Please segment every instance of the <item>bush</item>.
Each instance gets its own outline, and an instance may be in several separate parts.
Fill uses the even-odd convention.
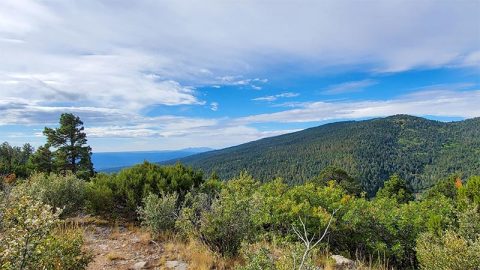
[[[224,256],[232,256],[236,255],[243,241],[252,239],[256,231],[253,219],[254,212],[259,208],[255,206],[252,195],[260,184],[247,174],[241,174],[239,178],[230,181],[222,191],[218,199],[213,202],[210,211],[203,213],[199,231],[200,238],[213,252],[218,252]]]
[[[477,269],[480,265],[480,238],[473,242],[470,242],[455,232],[449,230],[440,236],[430,233],[425,233],[420,236],[417,241],[417,255],[421,269],[452,270]]]
[[[280,240],[273,243],[269,242],[258,242],[247,245],[242,245],[241,253],[244,264],[236,267],[237,270],[255,270],[259,269],[272,270],[283,270],[300,269],[300,263],[302,260],[305,247],[299,243],[291,243]],[[307,270],[320,269],[321,259],[324,259],[324,254],[312,252],[305,259],[302,269]]]
[[[458,197],[461,208],[468,208],[468,205],[480,205],[480,176],[473,176],[468,179],[468,180],[465,185],[459,188],[459,193]]]
[[[242,255],[246,263],[242,266],[235,268],[238,270],[256,270],[260,269],[265,270],[276,270],[275,261],[268,248],[262,247],[258,249],[248,249],[242,250]]]
[[[144,206],[139,208],[138,211],[139,216],[142,222],[142,225],[146,227],[150,230],[152,234],[157,235],[161,232],[174,229],[177,215],[177,211],[176,204],[179,196],[175,193],[171,194],[162,194],[160,197],[155,194],[149,194],[143,201]]]
[[[92,178],[90,182],[86,183],[86,204],[87,210],[95,214],[112,214],[116,212],[114,206],[116,205],[114,197],[114,193],[112,189],[115,189],[114,183],[111,179],[114,177],[104,174],[99,174]]]
[[[175,227],[179,233],[184,239],[191,238],[195,238],[199,236],[197,232],[199,231],[201,223],[202,214],[208,211],[210,211],[212,202],[212,197],[204,193],[188,193],[185,197],[184,201],[183,206],[180,211],[179,216],[176,222]]]
[[[85,182],[72,174],[68,174],[64,176],[53,174],[48,175],[42,174],[33,174],[26,182],[21,184],[21,189],[23,188],[27,194],[40,201],[51,206],[54,210],[58,208],[62,210],[62,215],[65,216],[70,215],[82,209],[85,204]]]
[[[86,269],[88,265],[93,259],[92,253],[82,250],[84,241],[82,236],[82,232],[77,230],[69,230],[65,231],[59,230],[55,230],[45,243],[44,254],[42,257],[41,264],[45,269],[72,270],[77,270]]]
[[[53,213],[51,207],[24,194],[13,194],[4,206],[2,220],[3,227],[0,232],[0,269],[85,269],[91,259],[90,255],[82,250],[82,239],[81,234],[63,234],[54,230],[59,222],[58,216],[61,212]]]
[[[111,175],[101,174],[92,179],[91,183],[87,185],[88,208],[95,213],[105,213],[112,212],[112,207],[116,207],[115,212],[123,215],[128,218],[134,218],[138,207],[142,206],[143,199],[151,193],[158,195],[165,193],[177,193],[181,202],[184,196],[191,190],[199,187],[203,182],[202,172],[191,169],[179,164],[172,166],[161,166],[153,163],[143,162],[145,163],[121,170],[117,175]]]

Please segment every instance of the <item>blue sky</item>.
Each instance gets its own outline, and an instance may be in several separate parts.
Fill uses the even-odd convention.
[[[80,116],[85,123],[87,134],[94,151],[160,150],[193,147],[207,147],[220,148],[335,121],[372,118],[402,113],[449,121],[480,116],[480,1],[236,1],[56,1],[8,0],[0,3],[0,140],[17,145],[29,142],[36,146],[43,144],[45,140],[41,134],[43,126],[55,126],[61,112],[71,112]]]

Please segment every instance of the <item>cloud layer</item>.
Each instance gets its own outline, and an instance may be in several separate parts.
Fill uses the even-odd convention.
[[[374,74],[386,74],[414,69],[471,67],[478,71],[480,56],[480,28],[478,22],[479,1],[323,1],[277,2],[250,0],[237,2],[216,0],[198,1],[112,1],[108,0],[62,1],[7,0],[0,3],[0,126],[13,125],[54,125],[60,112],[74,112],[91,125],[88,129],[90,136],[102,138],[178,138],[172,145],[199,143],[203,146],[212,146],[211,136],[226,137],[215,141],[215,146],[226,145],[290,131],[290,128],[261,129],[252,127],[258,123],[314,122],[335,119],[371,117],[400,113],[469,117],[478,116],[479,92],[450,90],[418,92],[407,96],[399,94],[392,99],[332,102],[313,100],[283,104],[292,108],[282,111],[232,117],[226,116],[219,117],[167,115],[149,118],[144,112],[154,106],[204,106],[212,113],[218,113],[222,107],[222,100],[211,100],[201,91],[203,87],[220,88],[225,86],[242,88],[259,93],[253,102],[272,102],[287,98],[304,97],[295,91],[262,94],[269,82],[266,75],[277,66],[292,66],[299,70],[331,71],[363,70]],[[361,80],[352,80],[329,87],[322,93],[330,95],[360,91],[378,82],[369,78]]]

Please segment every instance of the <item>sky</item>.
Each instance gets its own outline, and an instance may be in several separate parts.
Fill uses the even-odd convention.
[[[193,0],[154,1],[150,0],[61,0],[56,1],[2,0],[0,4],[0,142],[5,141],[17,146],[27,142],[35,146],[44,144],[43,127],[56,127],[60,114],[65,112],[77,114],[83,120],[88,138],[94,152],[168,150],[195,147],[221,148],[336,121],[359,120],[398,114],[409,114],[444,121],[454,121],[480,116],[480,0],[333,1]]]

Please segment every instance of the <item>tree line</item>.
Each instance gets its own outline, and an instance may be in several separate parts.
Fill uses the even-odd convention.
[[[69,113],[65,113],[60,116],[59,128],[51,128],[45,127],[43,133],[46,138],[46,143],[34,151],[34,147],[27,143],[23,147],[11,146],[7,141],[0,145],[0,176],[13,175],[17,177],[25,177],[34,171],[48,173],[59,173],[65,175],[68,171],[86,180],[94,174],[93,164],[91,160],[92,151],[91,147],[87,145],[87,139],[83,124],[79,117]]]

